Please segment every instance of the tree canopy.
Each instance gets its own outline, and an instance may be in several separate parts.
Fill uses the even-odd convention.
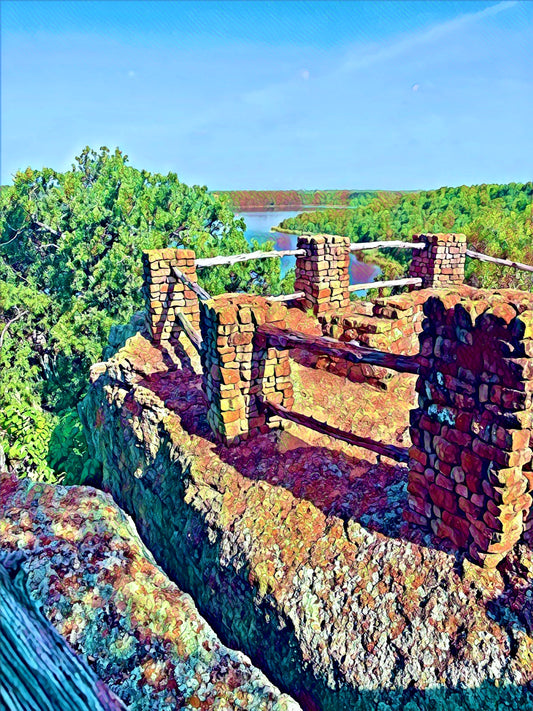
[[[135,311],[143,308],[141,250],[174,246],[194,249],[199,257],[241,253],[260,248],[257,244],[250,245],[244,236],[245,222],[233,215],[226,201],[208,193],[206,186],[189,186],[181,183],[175,173],[163,175],[133,168],[120,150],[103,147],[97,152],[87,147],[76,158],[71,170],[61,173],[47,167],[40,170],[29,168],[14,175],[13,185],[2,187],[0,206],[0,444],[10,460],[22,462],[32,471],[51,474],[43,460],[53,429],[60,426],[64,435],[51,441],[64,441],[67,430],[80,447],[79,428],[72,413],[86,389],[89,365],[100,359],[112,325],[127,323]],[[199,275],[203,286],[212,294],[240,290],[259,293],[279,293],[282,286],[278,259],[205,270]],[[54,452],[50,460],[56,470],[60,465]]]
[[[232,191],[214,191],[215,195],[227,198],[231,208],[237,211],[279,209],[298,209],[299,207],[332,205],[336,207],[346,205],[354,206],[368,201],[377,195],[377,191],[325,190],[234,190]]]

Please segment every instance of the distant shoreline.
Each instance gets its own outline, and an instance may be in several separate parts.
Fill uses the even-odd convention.
[[[274,206],[270,205],[258,206],[254,206],[246,208],[230,208],[237,213],[270,212],[307,212],[317,210],[321,210],[332,209],[337,210],[352,209],[350,210],[356,209],[357,206],[344,205],[317,205],[301,204],[297,205],[293,204],[283,204]]]
[[[302,234],[302,231],[293,230],[285,228],[272,226],[270,229],[270,232],[277,232],[287,234],[291,234],[298,235]]]

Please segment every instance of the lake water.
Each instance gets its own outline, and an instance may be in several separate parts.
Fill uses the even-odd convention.
[[[251,211],[236,213],[236,216],[241,217],[245,220],[247,228],[244,235],[250,243],[254,238],[261,244],[271,240],[275,243],[274,249],[281,250],[296,249],[297,236],[278,232],[271,232],[270,228],[278,225],[283,220],[300,214],[303,210],[294,211]],[[350,259],[350,283],[354,284],[370,282],[382,272],[377,265],[359,262],[353,253]],[[282,257],[281,262],[281,272],[283,277],[289,269],[295,265],[296,257]]]

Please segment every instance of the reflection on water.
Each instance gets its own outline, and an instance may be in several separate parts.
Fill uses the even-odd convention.
[[[271,232],[270,228],[279,224],[285,219],[296,216],[304,210],[300,209],[296,211],[258,211],[242,212],[235,215],[245,220],[247,227],[244,235],[250,243],[254,238],[260,244],[270,241],[274,242],[274,249],[279,250],[296,249],[297,236],[278,232]],[[353,253],[350,259],[350,284],[371,282],[381,271],[377,265],[364,263],[357,260]],[[281,273],[283,277],[290,268],[295,266],[295,257],[283,257],[281,261]]]

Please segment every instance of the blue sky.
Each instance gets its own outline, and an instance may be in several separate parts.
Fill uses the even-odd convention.
[[[176,172],[182,181],[220,189],[296,189],[301,188],[418,189],[452,185],[531,180],[533,147],[533,1],[482,2],[320,1],[141,1],[1,0],[1,183],[11,183],[13,173],[28,166],[67,170],[84,145],[121,147],[135,167],[163,173]]]

